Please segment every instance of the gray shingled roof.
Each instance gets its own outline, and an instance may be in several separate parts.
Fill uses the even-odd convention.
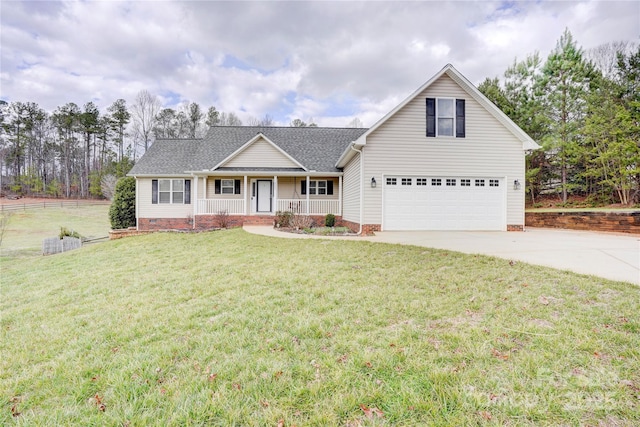
[[[350,143],[366,132],[366,128],[274,127],[212,127],[203,139],[161,139],[156,141],[133,167],[128,175],[160,175],[183,174],[188,171],[199,171],[212,168],[229,156],[258,134],[262,134],[309,170],[321,172],[338,172],[334,165]],[[265,163],[264,168],[270,168]]]

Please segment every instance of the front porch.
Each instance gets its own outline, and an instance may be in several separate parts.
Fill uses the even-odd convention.
[[[331,214],[338,216],[342,215],[342,176],[333,177],[329,176],[253,176],[245,175],[243,176],[202,176],[194,178],[194,216],[205,216],[225,214],[232,216],[274,216],[277,211],[289,211],[300,215],[317,216]]]

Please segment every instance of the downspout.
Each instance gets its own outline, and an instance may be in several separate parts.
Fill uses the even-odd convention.
[[[364,189],[364,174],[363,165],[364,167],[363,158],[363,153],[362,149],[359,150],[354,147],[355,143],[349,146],[351,149],[359,154],[360,164],[360,191],[359,224],[359,229],[357,233],[358,237],[362,234],[363,228],[363,221],[364,203],[363,199]]]

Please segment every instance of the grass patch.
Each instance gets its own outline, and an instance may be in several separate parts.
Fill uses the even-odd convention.
[[[357,235],[351,231],[348,227],[314,227],[312,228],[306,228],[302,231],[306,234],[311,234],[328,236],[351,235]]]
[[[637,425],[640,421],[640,306],[639,289],[631,285],[492,258],[415,247],[346,240],[299,240],[255,236],[238,229],[196,234],[159,233],[112,241],[51,257],[1,258],[2,277],[0,371],[0,425],[211,425],[276,426],[281,419],[286,426],[449,425]]]
[[[80,205],[76,207],[67,207],[61,208],[57,207],[44,209],[36,208],[20,211],[16,211],[12,213],[2,242],[1,255],[13,257],[18,256],[29,256],[41,253],[42,240],[49,237],[55,237],[59,235],[62,227],[79,234],[88,239],[108,236],[110,225],[108,215],[109,205]]]

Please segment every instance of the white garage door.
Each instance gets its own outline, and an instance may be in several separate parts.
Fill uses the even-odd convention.
[[[464,177],[389,176],[384,178],[383,230],[506,230],[505,184],[504,179],[485,177],[472,178]]]

